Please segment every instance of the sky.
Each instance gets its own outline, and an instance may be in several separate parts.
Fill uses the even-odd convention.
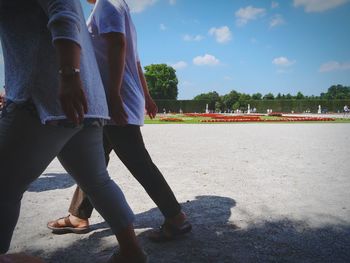
[[[305,95],[318,95],[334,84],[350,85],[350,0],[191,0],[126,0],[130,7],[138,35],[138,49],[143,66],[158,63],[164,63],[174,67],[179,81],[178,87],[179,91],[178,99],[190,99],[199,94],[216,90],[221,96],[233,90],[244,93],[287,93],[296,94],[299,90]],[[92,7],[85,0],[81,0],[85,15],[88,16]],[[3,59],[0,55],[0,85],[4,84],[3,69]]]

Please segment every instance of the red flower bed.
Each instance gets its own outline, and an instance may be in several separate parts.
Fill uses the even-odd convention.
[[[213,119],[205,120],[201,120],[201,122],[258,122],[263,121],[259,118],[230,118],[232,119],[227,118],[225,119]]]
[[[160,121],[173,122],[183,122],[183,119],[179,118],[174,118],[168,117],[170,118],[161,118]]]
[[[186,113],[183,115],[190,117],[206,117],[210,118],[223,116],[223,115],[215,113]]]
[[[260,120],[260,116],[251,116],[245,115],[247,116],[223,116],[213,117],[212,119],[229,120],[246,120],[250,121],[251,120],[255,120],[259,121]]]
[[[303,117],[294,116],[290,117],[283,117],[279,120],[284,121],[295,121],[293,122],[298,121],[335,121],[335,119],[334,118],[318,117]]]
[[[282,113],[280,112],[272,112],[267,115],[270,116],[282,117]]]
[[[227,115],[215,113],[187,113],[183,115],[193,117],[205,117],[209,119],[200,120],[200,122],[214,123],[225,122],[293,122],[316,121],[335,121],[335,119],[333,118],[312,117],[294,116],[286,117],[288,116],[282,116],[282,113],[278,112],[273,112],[267,115],[277,117],[274,119],[265,119],[261,117],[266,115],[259,114],[239,115]],[[177,119],[175,118],[165,118],[170,120],[168,121],[173,121],[170,119]],[[183,121],[181,118],[177,121]],[[166,121],[168,120],[163,120]]]
[[[247,118],[249,117],[247,116],[232,116],[235,118],[215,118],[207,120],[201,120],[201,122],[215,123],[216,122],[293,122],[314,121],[333,121],[336,119],[332,118],[310,117],[296,117],[296,116],[291,118],[287,117],[281,117],[277,119],[262,119],[258,117]]]

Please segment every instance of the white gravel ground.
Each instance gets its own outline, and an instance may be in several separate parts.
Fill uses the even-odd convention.
[[[147,230],[162,223],[162,218],[156,207],[114,154],[109,167],[110,174],[123,190],[136,215],[136,231],[150,258],[150,262],[273,262],[350,262],[350,124],[247,124],[183,125],[147,125],[142,129],[145,142],[153,159],[168,181],[194,226],[193,231],[186,239],[164,244],[152,244],[145,237]],[[47,221],[66,215],[75,185],[56,159],[38,180],[33,183],[23,199],[21,215],[14,236],[10,252],[24,252],[42,257],[47,262],[96,262],[100,256],[111,253],[116,244],[113,236],[101,217],[95,211],[91,221],[94,231],[84,235],[53,235],[46,227]]]

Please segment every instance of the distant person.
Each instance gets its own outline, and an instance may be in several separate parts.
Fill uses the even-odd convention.
[[[349,113],[349,109],[347,105],[345,105],[343,111],[344,109],[344,115],[350,114]]]
[[[165,217],[164,223],[160,229],[151,233],[149,237],[154,241],[159,242],[173,239],[191,231],[191,225],[188,221],[173,193],[162,174],[152,160],[145,147],[140,129],[144,122],[144,113],[145,107],[151,119],[155,117],[158,109],[150,95],[142,69],[137,50],[136,31],[130,15],[129,8],[124,0],[87,0],[95,5],[87,23],[92,39],[100,71],[105,88],[109,98],[111,114],[115,122],[104,127],[104,137],[106,161],[108,163],[110,154],[113,149],[120,159],[133,175],[145,189]],[[94,207],[78,185],[71,202],[68,216],[48,223],[48,227],[56,233],[69,232],[79,233],[88,231],[90,218]],[[96,70],[95,75],[99,74]],[[70,224],[65,223],[69,220]]]
[[[5,94],[1,93],[0,94],[0,112],[4,106],[5,102]]]
[[[0,36],[4,56],[6,92],[6,103],[0,119],[0,165],[1,169],[0,182],[0,255],[8,251],[12,237],[19,215],[22,196],[30,184],[43,172],[53,159],[57,156],[63,166],[73,177],[89,196],[90,200],[105,219],[118,239],[120,250],[119,254],[124,260],[115,261],[115,256],[108,262],[147,262],[147,257],[137,241],[132,224],[134,216],[120,189],[110,178],[106,169],[102,140],[103,124],[108,118],[108,109],[101,79],[97,73],[98,69],[90,37],[85,24],[79,0],[18,0],[6,1],[0,0]]]

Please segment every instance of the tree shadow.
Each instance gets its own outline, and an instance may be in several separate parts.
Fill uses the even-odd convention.
[[[343,221],[333,225],[327,225],[317,228],[311,227],[307,222],[292,220],[287,218],[275,221],[268,221],[257,223],[252,223],[246,228],[240,229],[230,221],[234,215],[235,201],[231,198],[215,196],[199,196],[195,199],[182,204],[184,210],[189,216],[193,225],[193,232],[181,240],[158,244],[152,243],[147,240],[147,231],[143,228],[158,227],[162,221],[162,217],[156,208],[136,215],[135,229],[141,242],[150,257],[150,262],[197,263],[270,262],[349,262],[350,256],[350,225]],[[49,263],[72,262],[97,262],[97,258],[102,255],[109,255],[115,248],[115,240],[106,223],[93,225],[94,231],[87,236],[79,239],[69,246],[59,248],[51,252],[45,251],[31,250],[23,251],[43,258]]]
[[[47,191],[51,190],[64,189],[68,188],[72,186],[76,183],[72,177],[69,174],[65,173],[47,173],[42,175],[29,186],[28,191],[31,192],[40,192]]]

